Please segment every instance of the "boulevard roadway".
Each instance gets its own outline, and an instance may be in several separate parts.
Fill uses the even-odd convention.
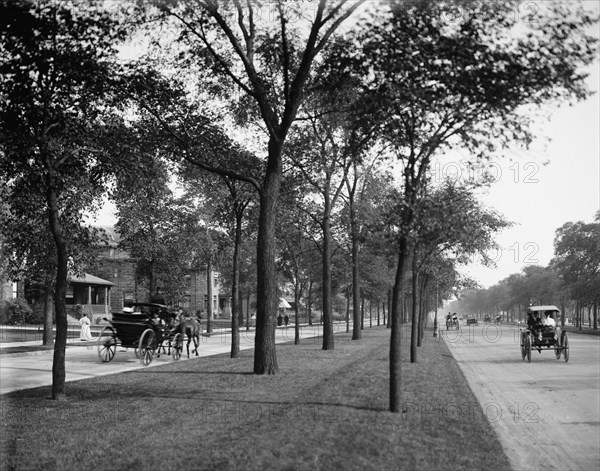
[[[477,326],[462,326],[459,331],[441,331],[441,335],[468,381],[479,403],[479,413],[484,415],[494,428],[511,463],[513,470],[600,470],[600,337],[574,333],[569,334],[570,357],[568,362],[556,359],[552,350],[532,351],[531,364],[521,359],[519,343],[519,329],[515,326],[488,324]],[[459,447],[477,448],[477,443],[457,443]]]
[[[96,342],[75,342],[67,344],[65,363],[67,382],[161,365],[172,362],[172,358],[164,354],[159,358],[155,357],[149,366],[144,367],[136,357],[133,350],[118,346],[115,357],[108,363],[103,363],[99,360]],[[0,353],[0,394],[24,389],[52,385],[52,372],[53,350],[44,350],[24,353]],[[203,357],[231,352],[231,332],[215,332],[211,337],[201,336],[198,351],[199,357]],[[300,329],[301,340],[313,338],[315,342],[321,340],[316,337],[322,336],[322,326],[316,324],[312,326],[302,325]],[[294,341],[294,325],[276,328],[276,343]],[[240,330],[240,350],[254,348],[255,330]],[[4,349],[20,345],[32,346],[41,344],[41,342],[26,342],[22,343],[1,343],[0,348]],[[334,326],[334,332],[345,331],[346,327],[345,323],[336,324]],[[184,349],[180,361],[187,361],[186,340],[184,340]],[[193,342],[190,346],[190,353],[193,348]],[[197,358],[191,353],[191,358]]]

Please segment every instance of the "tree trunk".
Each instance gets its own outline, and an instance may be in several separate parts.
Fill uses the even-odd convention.
[[[360,319],[360,328],[361,330],[364,329],[364,317],[365,305],[364,307],[365,301],[364,296],[362,296],[361,300]]]
[[[242,242],[242,221],[243,213],[235,212],[235,225],[234,248],[233,259],[232,263],[233,267],[232,286],[231,309],[231,323],[232,333],[231,354],[231,358],[236,358],[239,356],[240,350],[239,326],[242,313],[241,310],[241,302],[238,307],[238,301],[240,297],[239,288],[240,272],[239,268],[240,264],[240,253],[239,249]]]
[[[331,243],[330,212],[331,210],[328,195],[325,193],[325,204],[323,224],[323,265],[322,269],[323,283],[323,350],[334,350],[333,324],[332,317],[332,306],[331,251]]]
[[[312,289],[313,283],[311,279],[309,278],[308,282],[307,303],[307,311],[308,325],[312,326],[313,325],[312,318]]]
[[[66,377],[65,362],[65,357],[68,325],[67,321],[66,302],[68,267],[68,260],[67,247],[59,217],[59,213],[56,171],[53,167],[50,156],[45,156],[44,161],[47,173],[47,196],[49,223],[50,228],[57,250],[57,264],[54,300],[56,319],[56,340],[54,348],[52,375],[52,399],[60,401],[66,400],[65,381]]]
[[[283,141],[272,136],[269,141],[268,163],[264,180],[260,195],[259,224],[257,242],[257,302],[254,370],[254,374],[277,374],[278,368],[275,345],[275,334],[278,305],[277,292],[277,280],[275,264],[276,245],[275,240],[275,232],[277,217],[276,212],[282,176],[281,155]]]
[[[294,300],[295,304],[294,308],[295,316],[295,324],[294,329],[295,337],[294,344],[297,345],[300,343],[299,308],[300,297],[300,293],[299,270],[296,270],[296,273],[294,287]]]
[[[418,290],[418,279],[417,256],[417,251],[415,250],[413,254],[412,269],[412,298],[411,331],[410,356],[410,362],[414,364],[417,360],[417,348],[418,326],[418,311],[419,307]]]
[[[361,340],[360,296],[360,284],[359,261],[358,259],[359,255],[358,230],[356,226],[356,220],[355,211],[352,200],[351,202],[350,211],[351,232],[352,254],[352,280],[353,302],[353,329],[352,340]]]
[[[44,320],[43,341],[43,345],[53,345],[54,341],[53,326],[53,316],[54,312],[53,307],[53,291],[54,283],[49,281],[46,284],[44,299]]]
[[[350,329],[349,330],[350,314],[350,308],[351,296],[352,292],[351,287],[348,287],[346,291],[346,296],[347,300],[346,307],[346,333],[349,333]]]
[[[427,304],[426,296],[427,280],[427,276],[426,274],[420,279],[419,296],[419,317],[418,344],[419,348],[422,344],[422,341],[424,334],[427,318],[426,320]]]
[[[207,335],[213,332],[212,324],[213,316],[213,284],[212,261],[211,256],[209,256],[207,263],[207,272],[206,276],[207,290]]]
[[[390,354],[389,369],[390,367],[390,382],[389,387],[390,391],[389,398],[390,402],[389,406],[391,412],[401,412],[401,395],[400,391],[401,373],[401,326],[400,317],[401,313],[400,304],[400,297],[406,273],[407,239],[402,236],[399,242],[399,247],[398,264],[392,294],[392,308],[389,316],[391,325]]]

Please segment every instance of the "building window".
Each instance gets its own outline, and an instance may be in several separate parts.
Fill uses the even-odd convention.
[[[18,282],[13,282],[12,285],[12,291],[11,295],[13,299],[17,298],[18,296]]]
[[[113,267],[113,276],[114,278],[118,278],[119,276],[119,271],[118,267]]]

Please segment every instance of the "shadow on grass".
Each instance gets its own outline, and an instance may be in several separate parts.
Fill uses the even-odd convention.
[[[182,370],[176,372],[176,374],[205,375],[221,375],[244,376],[256,376],[253,372],[218,371],[188,371]],[[120,373],[124,375],[131,374],[141,374],[164,375],[162,374],[171,375],[175,373],[172,371],[161,371],[139,370]]]

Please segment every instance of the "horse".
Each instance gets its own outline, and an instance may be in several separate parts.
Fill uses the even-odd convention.
[[[190,352],[189,350],[191,341],[193,340],[195,347],[193,351],[198,357],[198,346],[200,339],[199,339],[201,332],[201,326],[196,318],[188,317],[190,318],[182,318],[177,328],[178,332],[182,334],[187,336],[187,353],[188,359],[190,356]]]
[[[158,340],[159,340],[157,351],[157,358],[159,358],[161,350],[165,353],[170,356],[171,355],[172,341],[173,335],[177,332],[177,328],[179,323],[179,315],[172,314],[167,316],[167,323],[159,327],[161,334]],[[165,340],[168,340],[167,349],[168,347],[168,353],[165,349],[165,345],[164,344]]]

